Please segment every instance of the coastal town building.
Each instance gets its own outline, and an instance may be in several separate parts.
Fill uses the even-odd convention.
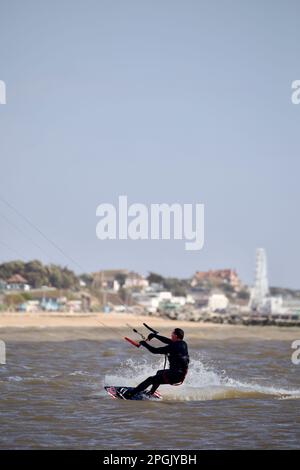
[[[149,285],[149,281],[142,275],[138,273],[130,271],[126,277],[124,285],[125,288],[133,289],[137,288],[140,289],[144,289],[148,287]]]
[[[159,307],[161,303],[171,302],[172,297],[172,293],[168,291],[154,292],[149,291],[151,292],[146,292],[139,294],[133,294],[133,298],[136,304],[140,305],[145,308],[145,310],[152,313],[156,312]]]
[[[283,308],[285,309],[292,314],[296,314],[300,315],[300,300],[299,298],[295,299],[291,298],[288,298],[283,300]]]
[[[146,292],[133,294],[133,298],[136,304],[140,305],[147,311],[152,313],[156,312],[160,309],[177,308],[181,308],[187,304],[192,305],[196,302],[191,295],[183,296],[175,296],[169,291],[153,291],[149,290]]]
[[[6,289],[11,290],[19,290],[26,291],[30,290],[30,286],[28,282],[24,277],[19,274],[14,274],[7,280],[6,285]]]
[[[223,294],[213,294],[209,297],[208,302],[208,309],[213,312],[218,312],[226,311],[227,308],[229,304],[229,301],[227,297]]]
[[[18,311],[23,312],[37,312],[41,310],[41,306],[39,301],[37,300],[29,300],[25,302],[18,305]]]
[[[110,291],[118,292],[121,287],[128,289],[144,289],[148,287],[149,283],[147,279],[142,275],[138,273],[124,269],[120,269],[116,270],[104,270],[93,274],[93,287],[100,289],[104,289]]]
[[[97,272],[93,274],[93,287],[97,289],[103,289],[116,292],[120,289],[121,285],[121,281],[126,279],[126,278],[129,273],[129,271],[125,269],[117,269],[113,270],[104,270]]]
[[[226,284],[231,286],[235,290],[239,290],[242,284],[237,274],[236,270],[230,269],[219,269],[221,270],[216,270],[202,271],[204,272],[197,271],[194,275],[191,282],[191,286],[194,287],[202,283],[208,282],[214,285]]]

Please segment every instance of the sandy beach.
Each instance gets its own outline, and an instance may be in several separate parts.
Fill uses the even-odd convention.
[[[300,338],[300,329],[296,327],[251,326],[220,324],[198,322],[178,321],[151,316],[143,316],[125,313],[111,313],[107,314],[103,313],[88,314],[80,313],[56,313],[50,314],[46,312],[34,313],[14,313],[6,312],[0,314],[0,335],[5,336],[11,329],[16,330],[39,329],[53,332],[57,331],[60,337],[63,330],[72,330],[72,335],[76,334],[77,337],[85,337],[85,332],[93,330],[100,332],[107,337],[113,337],[119,333],[130,335],[134,335],[126,324],[128,324],[140,330],[146,335],[148,331],[143,325],[144,322],[167,335],[169,335],[171,330],[176,327],[184,329],[189,336],[206,339],[228,339],[233,338],[237,339],[282,340],[291,341]]]

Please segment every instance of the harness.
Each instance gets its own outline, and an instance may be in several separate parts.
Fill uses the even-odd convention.
[[[165,372],[163,374],[164,381],[165,383],[173,386],[177,386],[181,385],[184,381],[187,374],[188,369],[186,369],[186,370],[183,377],[182,381],[181,381],[177,383],[170,383],[167,379]]]
[[[184,375],[183,380],[177,383],[171,384],[166,380],[165,372],[164,375],[164,379],[166,384],[169,384],[173,386],[177,386],[181,385],[184,381],[188,371],[188,367],[187,369],[186,367]],[[166,369],[167,355],[168,354],[165,354],[164,369],[164,370]]]
[[[188,370],[187,368],[184,374],[184,376],[181,382],[179,382],[171,385],[177,386],[181,385],[184,381],[188,371]]]

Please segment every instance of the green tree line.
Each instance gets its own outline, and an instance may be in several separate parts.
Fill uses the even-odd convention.
[[[75,273],[66,267],[62,267],[54,264],[46,265],[37,260],[26,262],[17,260],[9,262],[3,263],[0,266],[0,279],[7,281],[12,275],[19,274],[24,277],[33,288],[39,288],[43,286],[47,286],[62,289],[77,289],[79,286],[79,279],[75,274]]]

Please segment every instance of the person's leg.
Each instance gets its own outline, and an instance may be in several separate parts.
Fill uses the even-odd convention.
[[[128,399],[132,398],[134,395],[138,393],[143,391],[153,383],[153,378],[155,377],[149,377],[141,383],[136,387],[131,390],[126,391],[124,395],[125,398]]]
[[[185,377],[182,373],[178,373],[171,371],[169,369],[165,370],[162,370],[158,371],[156,376],[154,378],[153,385],[149,393],[154,394],[158,387],[162,384],[171,384],[169,385],[177,384],[183,381]]]
[[[149,377],[132,390],[127,391],[125,394],[125,398],[130,398],[136,394],[145,390],[146,390],[151,384],[153,389],[155,386],[154,391],[157,389],[160,384],[165,383],[164,379],[162,378],[165,371],[164,370],[160,370],[155,374],[157,375]],[[152,388],[150,393],[153,393]]]
[[[134,394],[135,394],[145,390],[146,389],[152,384],[155,378],[155,376],[150,376],[131,391],[133,395]]]
[[[161,370],[157,372],[156,376],[154,376],[153,384],[149,393],[153,395],[160,385],[163,384],[169,383],[168,380],[168,370]]]

